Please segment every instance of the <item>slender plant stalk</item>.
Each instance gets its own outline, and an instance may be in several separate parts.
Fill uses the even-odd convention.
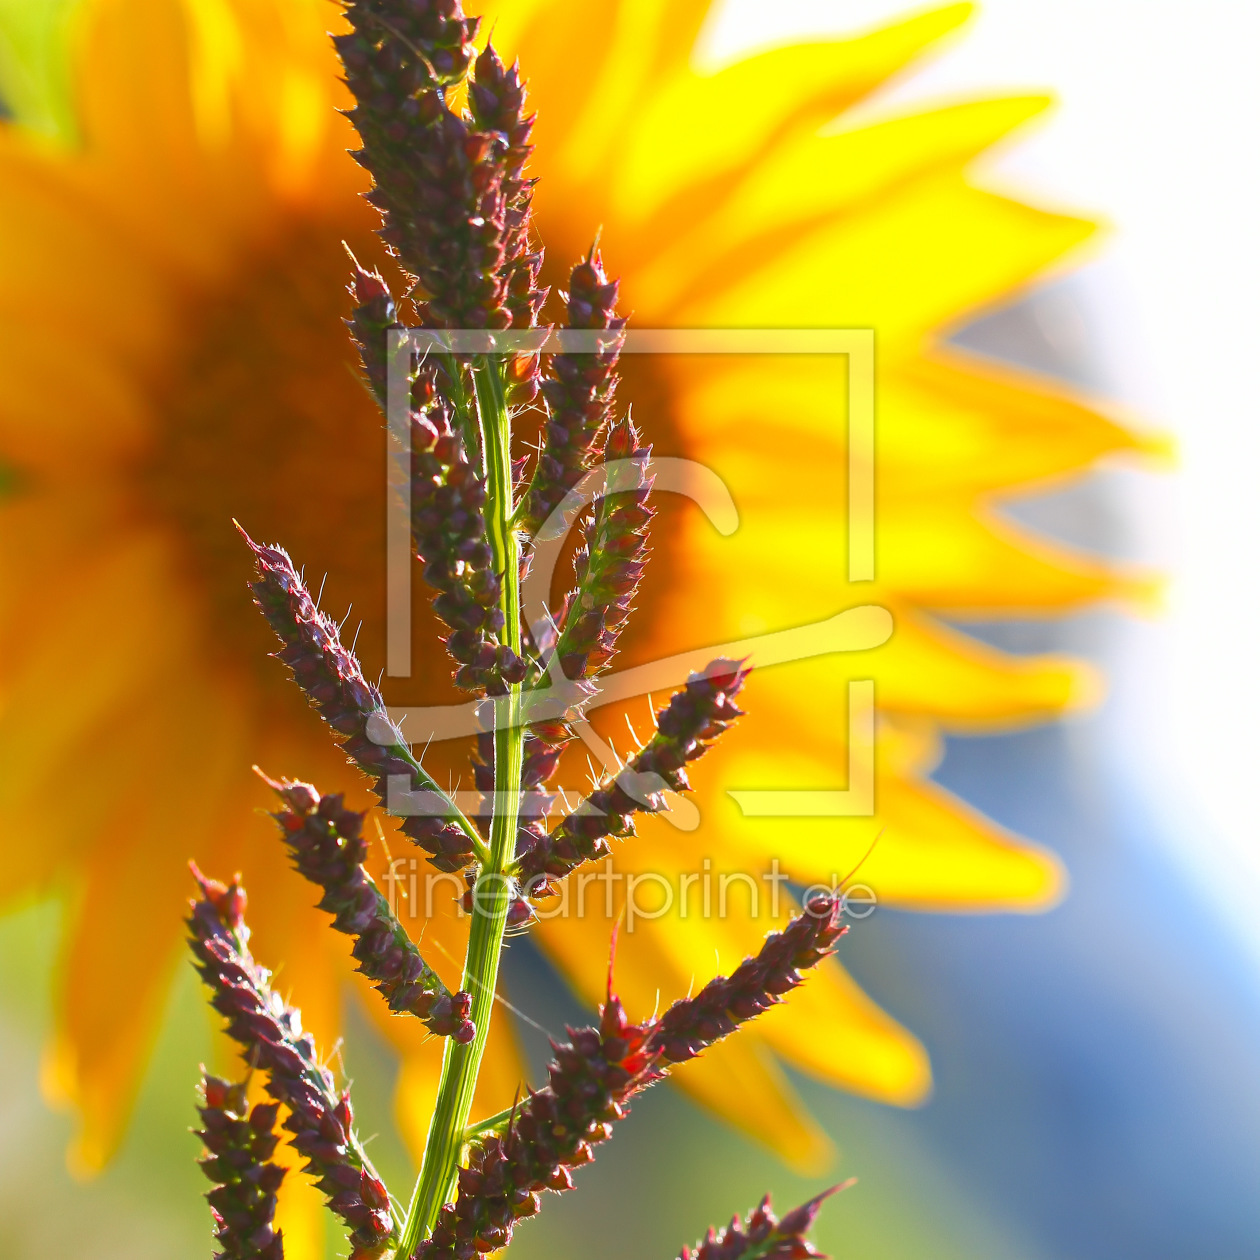
[[[477,1030],[473,1042],[463,1046],[447,1039],[436,1103],[419,1176],[396,1255],[403,1260],[430,1234],[439,1212],[452,1193],[490,1023],[504,933],[511,896],[507,869],[514,856],[521,786],[524,733],[520,723],[521,689],[518,683],[496,702],[494,808],[488,856],[474,890],[469,941],[461,987],[472,995],[472,1019]],[[507,644],[520,655],[519,541],[512,527],[514,511],[510,450],[511,428],[500,361],[488,358],[476,363],[474,375],[487,477],[487,525],[495,569],[503,574],[501,601]]]

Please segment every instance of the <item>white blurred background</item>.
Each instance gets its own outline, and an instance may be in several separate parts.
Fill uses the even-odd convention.
[[[1039,313],[1050,340],[1086,339],[1088,345],[1064,346],[1066,357],[1092,364],[1093,385],[1141,422],[1174,436],[1178,463],[1172,477],[1112,474],[1107,489],[1135,536],[1137,558],[1159,564],[1171,577],[1164,614],[1151,624],[1130,626],[1112,668],[1114,701],[1107,714],[1117,771],[1141,780],[1173,825],[1161,829],[1193,874],[1208,883],[1222,913],[1234,916],[1260,956],[1260,828],[1254,797],[1260,714],[1260,352],[1260,4],[1240,0],[988,0],[946,52],[845,117],[847,123],[957,96],[1049,88],[1061,103],[1048,119],[977,170],[985,183],[1109,223],[1092,260]],[[709,56],[723,60],[742,48],[793,36],[852,31],[906,13],[895,0],[727,0],[709,32]]]

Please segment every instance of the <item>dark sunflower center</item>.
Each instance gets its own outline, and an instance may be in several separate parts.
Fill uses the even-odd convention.
[[[185,578],[203,612],[201,646],[208,663],[255,680],[267,715],[290,721],[301,703],[278,662],[267,658],[277,645],[247,591],[252,572],[247,550],[232,524],[234,518],[257,540],[285,546],[333,616],[350,612],[345,638],[354,639],[367,676],[376,678],[385,660],[385,559],[386,443],[383,419],[358,378],[356,354],[345,329],[347,264],[339,228],[317,223],[295,223],[239,269],[235,283],[189,306],[183,356],[160,389],[161,440],[141,475],[145,500],[179,540]],[[440,647],[418,570],[413,572],[413,680],[387,680],[386,696],[393,703],[447,702],[462,697],[450,684],[452,665]],[[628,360],[621,396],[660,453],[681,453],[667,385],[649,360]],[[658,549],[625,645],[630,660],[647,636],[654,593],[665,589],[674,560],[667,547]],[[665,496],[657,538],[670,536],[671,496]],[[374,257],[374,240],[367,236],[353,243],[360,257]],[[540,416],[529,412],[520,419],[527,442]],[[567,568],[556,577],[561,591],[570,577]]]
[[[294,223],[281,238],[241,267],[236,282],[214,297],[190,305],[184,355],[162,387],[160,407],[164,422],[161,440],[143,475],[147,499],[180,539],[188,582],[196,589],[205,612],[205,648],[218,662],[257,669],[259,678],[278,681],[282,671],[265,657],[275,646],[246,589],[252,573],[247,551],[232,524],[234,518],[259,541],[282,543],[318,585],[326,572],[325,606],[339,616],[353,603],[353,618],[364,623],[359,645],[373,674],[383,658],[385,441],[382,419],[355,374],[355,357],[344,327],[346,260],[338,232],[323,225]]]

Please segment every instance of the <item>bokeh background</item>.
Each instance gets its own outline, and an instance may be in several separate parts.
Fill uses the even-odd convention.
[[[1040,202],[1104,216],[1112,225],[1091,263],[956,332],[967,348],[1065,379],[1177,439],[1178,466],[1166,474],[1104,468],[1065,492],[1007,504],[1011,515],[1073,545],[1161,566],[1171,577],[1163,609],[1150,619],[1107,609],[1052,623],[968,624],[967,631],[1014,651],[1068,650],[1098,662],[1111,680],[1106,702],[1090,715],[1009,736],[950,740],[936,779],[1005,825],[1055,850],[1071,874],[1070,896],[1047,915],[964,917],[877,913],[852,934],[845,959],[865,988],[924,1039],[937,1073],[934,1097],[918,1111],[895,1111],[798,1082],[841,1150],[835,1174],[860,1181],[823,1214],[819,1243],[835,1256],[993,1260],[1243,1260],[1260,1254],[1260,852],[1252,793],[1260,709],[1256,362],[1260,333],[1258,9],[1236,0],[989,0],[970,29],[929,67],[877,94],[862,109],[871,118],[978,89],[1052,88],[1062,105],[1043,127],[983,166],[984,180]],[[191,971],[181,976],[122,1156],[97,1180],[83,1185],[64,1171],[70,1121],[47,1110],[37,1087],[58,908],[44,903],[0,921],[0,1256],[152,1260],[209,1254],[190,1124],[189,1065],[210,1057],[208,1028]],[[668,1090],[646,1096],[574,1194],[555,1201],[513,1243],[517,1256],[663,1257],[769,1189],[785,1204],[817,1189]],[[705,56],[718,60],[769,40],[858,29],[905,11],[887,0],[728,0],[708,32]],[[352,1025],[343,1054],[378,1162],[391,1181],[407,1182],[407,1158],[388,1117],[393,1061],[371,1028]],[[7,0],[0,4],[0,92],[56,82],[59,3]],[[513,990],[541,1029],[558,1029],[581,1012],[525,941],[514,943],[508,964]],[[545,1057],[545,1033],[526,1031],[536,1066]]]

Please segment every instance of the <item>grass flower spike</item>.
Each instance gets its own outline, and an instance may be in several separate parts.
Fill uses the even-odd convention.
[[[747,960],[732,977],[715,979],[697,999],[677,1003],[660,1019],[633,1024],[612,988],[612,967],[598,1026],[570,1031],[570,1042],[553,1046],[555,1057],[548,1070],[548,1084],[512,1110],[499,1131],[474,1140],[459,1174],[456,1201],[443,1208],[430,1240],[418,1251],[423,1260],[459,1260],[508,1245],[516,1220],[536,1214],[542,1192],[573,1189],[572,1171],[594,1159],[594,1147],[612,1137],[614,1123],[625,1118],[631,1097],[663,1078],[670,1064],[683,1061],[735,1031],[737,1024],[762,1012],[802,981],[798,970],[813,967],[826,957],[843,930],[839,925],[840,901],[820,896],[782,933],[770,936],[757,958]],[[780,1225],[762,1208],[749,1219],[754,1243],[799,1244],[816,1211],[817,1199]],[[727,1236],[750,1243],[733,1225]],[[787,1250],[765,1254],[794,1255]]]
[[[816,896],[782,932],[770,933],[756,956],[747,958],[729,977],[716,976],[696,995],[672,1004],[655,1025],[652,1042],[663,1062],[677,1064],[691,1059],[746,1021],[764,1012],[802,982],[801,972],[816,966],[831,953],[833,946],[846,930],[839,922],[842,905],[839,898]]]
[[[467,1017],[472,1001],[467,993],[452,994],[430,968],[362,864],[368,852],[362,833],[364,814],[344,808],[342,795],[321,795],[308,783],[267,781],[288,807],[274,814],[297,871],[324,890],[318,908],[334,914],[333,928],[355,938],[353,955],[392,1011],[415,1015],[434,1033],[465,1042],[473,1040],[474,1029]]]
[[[567,596],[561,609],[556,641],[550,651],[566,678],[577,680],[601,669],[612,657],[619,634],[626,622],[646,564],[648,525],[655,512],[649,501],[653,478],[647,473],[651,449],[640,445],[639,434],[628,419],[611,427],[604,445],[604,466],[607,483],[588,517],[574,565],[578,584]],[[548,456],[543,452],[535,484]]]
[[[203,1128],[198,1133],[208,1153],[200,1162],[201,1169],[216,1187],[207,1194],[214,1218],[216,1242],[221,1249],[215,1260],[284,1260],[283,1236],[273,1228],[277,1190],[285,1177],[285,1168],[269,1161],[280,1139],[276,1129],[278,1103],[259,1103],[250,1108],[246,1100],[245,1083],[234,1084],[207,1074],[203,1082],[203,1104],[198,1108]]]
[[[249,931],[244,920],[246,897],[239,882],[227,886],[204,877],[193,867],[203,897],[193,903],[188,921],[192,952],[201,977],[212,992],[212,1005],[227,1021],[227,1032],[238,1044],[246,1061],[267,1074],[267,1091],[289,1111],[283,1125],[328,1200],[328,1205],[349,1227],[353,1258],[372,1254],[390,1239],[394,1230],[386,1189],[369,1161],[354,1128],[349,1092],[338,1092],[331,1074],[320,1060],[312,1037],[302,1029],[300,1013],[270,988],[270,974],[254,961],[248,950]]]
[[[502,1248],[511,1241],[515,1221],[538,1213],[543,1191],[559,1192],[573,1188],[572,1171],[592,1161],[594,1147],[612,1136],[612,1124],[626,1115],[625,1100],[656,1078],[649,1026],[631,1024],[617,999],[610,995],[597,1028],[570,1030],[571,1042],[555,1048],[556,1057],[548,1069],[549,1085],[531,1095],[511,1117],[503,1134],[494,1134],[473,1143],[467,1161],[459,1170],[455,1200],[441,1211],[430,1239],[422,1244],[417,1254],[420,1260],[464,1260],[468,1256]]]
[[[804,1237],[813,1223],[822,1202],[833,1191],[827,1191],[788,1213],[781,1221],[771,1211],[769,1195],[742,1223],[737,1216],[727,1228],[719,1233],[713,1230],[693,1249],[684,1246],[678,1260],[826,1260]]]
[[[374,781],[374,789],[381,800],[388,800],[390,776],[401,776],[410,784],[415,780],[439,802],[445,801],[444,794],[413,758],[400,733],[392,747],[381,747],[368,733],[372,719],[390,724],[380,690],[367,683],[355,655],[340,642],[340,628],[326,613],[321,613],[283,548],[260,546],[244,535],[256,562],[258,578],[252,585],[256,603],[283,645],[277,655],[288,666],[301,690],[331,728],[349,758]],[[448,803],[450,818],[437,814],[409,817],[402,826],[407,835],[429,853],[431,862],[440,870],[459,870],[471,861],[477,837],[454,805]]]
[[[567,299],[567,328],[608,334],[597,352],[589,354],[572,353],[555,356],[551,376],[541,387],[548,411],[544,439],[526,502],[524,524],[532,532],[544,523],[588,467],[593,456],[597,435],[611,418],[617,382],[617,369],[624,319],[616,316],[617,281],[608,281],[598,252],[593,246],[588,258],[571,269]]]
[[[477,19],[465,19],[456,4],[436,0],[404,6],[381,0],[356,0],[345,8],[353,32],[334,38],[356,105],[348,114],[363,144],[353,156],[373,174],[375,187],[368,195],[385,220],[381,233],[425,295],[422,304],[424,321],[455,328],[502,328],[511,322],[505,303],[506,200],[503,186],[508,143],[498,132],[479,130],[447,107],[443,91],[463,81],[473,61]]]
[[[485,482],[477,476],[459,438],[445,420],[439,429],[423,418],[412,423],[413,476],[412,483],[412,527],[417,556],[423,565],[424,580],[438,592],[432,609],[452,629],[445,642],[452,657],[461,664],[455,675],[456,685],[474,692],[503,694],[512,683],[519,683],[527,673],[524,660],[504,639],[505,619],[501,608],[502,576],[494,571],[493,555],[483,514],[487,493]]]

